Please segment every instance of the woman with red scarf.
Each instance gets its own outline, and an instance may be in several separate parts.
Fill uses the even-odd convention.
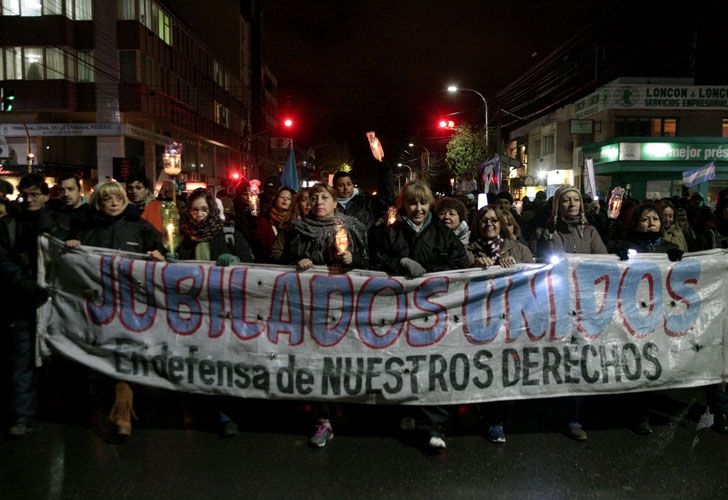
[[[255,235],[256,253],[256,260],[262,262],[272,262],[271,253],[275,239],[284,224],[291,220],[293,209],[293,200],[296,193],[293,189],[286,187],[281,187],[276,193],[273,199],[273,204],[266,215],[260,217]]]

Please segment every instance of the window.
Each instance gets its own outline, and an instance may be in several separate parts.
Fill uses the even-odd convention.
[[[615,118],[615,135],[623,137],[635,136],[636,137],[647,137],[652,136],[651,131],[651,120],[648,118]]]
[[[44,79],[43,60],[43,48],[24,47],[23,49],[24,79],[29,80],[40,80]]]
[[[136,9],[136,0],[119,0],[118,8],[119,14],[119,18],[123,20],[137,20]]]
[[[41,2],[37,0],[21,0],[21,15],[30,17],[33,16],[41,16],[42,7]]]
[[[59,48],[52,47],[45,49],[46,73],[46,79],[65,79],[64,58],[64,52]]]
[[[92,8],[91,4],[92,0],[73,0],[74,4],[73,15],[72,19],[77,20],[92,20]],[[71,10],[68,7],[70,0],[67,0],[67,10]]]
[[[539,140],[535,140],[534,143],[533,153],[535,157],[539,157],[542,156],[541,153],[541,141]]]
[[[22,79],[22,60],[21,47],[4,48],[5,70],[5,79],[10,80],[17,80]]]
[[[677,119],[673,118],[652,118],[651,135],[653,137],[661,137],[659,136],[675,137],[677,129]]]
[[[543,139],[543,155],[547,155],[555,153],[554,152],[554,136],[550,135],[551,136],[544,136]]]
[[[63,0],[43,0],[43,15],[63,15],[63,8],[62,6]]]
[[[119,50],[120,68],[120,76],[122,81],[127,82],[134,82],[138,81],[137,74],[137,54],[135,50]]]
[[[78,71],[77,73],[79,82],[94,82],[93,56],[91,51],[78,51]]]
[[[722,118],[722,131],[721,136],[724,137],[728,137],[728,118],[724,118],[723,120]]]
[[[2,0],[2,15],[7,16],[16,16],[20,15],[20,4],[19,0]]]

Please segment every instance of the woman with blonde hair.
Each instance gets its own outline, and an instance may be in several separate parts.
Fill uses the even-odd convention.
[[[377,231],[373,259],[375,268],[393,275],[417,278],[426,273],[471,267],[463,245],[453,231],[449,228],[434,214],[432,209],[434,198],[430,188],[419,180],[405,184],[399,199],[399,211],[395,221]],[[416,426],[425,436],[425,445],[431,449],[447,448],[444,438],[444,428],[448,418],[448,412],[444,406],[420,406]]]
[[[161,236],[150,223],[141,218],[138,208],[129,202],[125,189],[118,182],[112,181],[97,186],[91,201],[92,208],[87,219],[81,227],[72,228],[70,237],[65,246],[76,249],[82,245],[146,254],[150,258],[157,260],[164,260]],[[107,419],[114,425],[117,437],[124,440],[132,435],[131,417],[135,415],[133,408],[133,393],[129,383],[119,381],[115,385],[115,400]]]

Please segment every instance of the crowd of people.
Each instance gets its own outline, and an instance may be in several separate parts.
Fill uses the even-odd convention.
[[[37,411],[37,376],[34,363],[36,309],[48,299],[48,293],[37,281],[37,237],[44,232],[63,240],[68,248],[91,246],[146,254],[149,259],[210,261],[222,266],[247,262],[289,264],[302,272],[318,264],[340,269],[373,269],[412,279],[428,273],[473,267],[484,268],[537,262],[557,253],[615,254],[625,259],[629,251],[667,254],[671,261],[680,260],[683,253],[728,246],[728,189],[719,194],[715,210],[710,209],[699,194],[645,202],[625,198],[619,217],[609,218],[607,204],[589,199],[572,186],[561,186],[550,200],[542,190],[532,200],[524,198],[518,211],[508,191],[491,196],[493,202],[476,210],[471,197],[457,195],[436,199],[426,182],[409,181],[398,195],[394,192],[391,169],[384,162],[379,168],[378,197],[359,191],[350,172],[336,172],[332,185],[320,184],[298,190],[282,187],[260,204],[244,180],[233,194],[199,189],[172,202],[174,185],[168,183],[155,199],[152,184],[143,174],[134,174],[123,184],[113,181],[97,185],[88,203],[83,199],[80,179],[70,174],[59,177],[52,191],[39,174],[27,174],[19,181],[18,201],[8,201],[12,190],[4,187],[0,205],[0,274],[2,281],[4,380],[9,396],[9,436],[21,437],[32,429]],[[114,401],[108,414],[109,423],[121,441],[132,434],[134,388],[129,383],[102,378],[100,386]],[[419,406],[402,420],[404,426],[422,431],[425,446],[435,449],[447,447],[444,434],[450,411],[444,406]],[[562,398],[566,416],[565,433],[576,441],[588,439],[581,418],[582,396]],[[503,403],[485,403],[482,408],[487,416],[486,436],[495,443],[505,442]],[[721,390],[709,390],[708,400],[715,417],[714,430],[728,434],[728,399]],[[313,446],[322,447],[334,436],[329,407],[322,404],[318,406],[316,430],[310,441]],[[230,415],[226,398],[211,397],[220,434],[233,437],[239,430]],[[635,430],[642,435],[651,433],[647,397],[634,405]],[[164,214],[179,221],[180,241],[171,255],[164,231]],[[347,245],[340,246],[343,229]]]

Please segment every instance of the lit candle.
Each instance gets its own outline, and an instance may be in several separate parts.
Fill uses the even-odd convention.
[[[397,208],[393,206],[388,208],[388,225],[392,225],[396,220],[397,210]]]
[[[258,214],[258,195],[253,193],[250,196],[251,214],[255,216],[256,215]]]
[[[341,225],[336,233],[335,238],[336,246],[340,254],[345,253],[348,249],[348,236],[345,229]]]
[[[613,190],[608,203],[608,217],[612,219],[616,219],[620,214],[623,197],[625,192],[624,188],[617,187],[613,189]]]
[[[174,225],[171,221],[166,227],[167,231],[169,248],[169,252],[170,254],[174,254],[174,249],[175,251],[174,244],[174,239],[175,227]]]

